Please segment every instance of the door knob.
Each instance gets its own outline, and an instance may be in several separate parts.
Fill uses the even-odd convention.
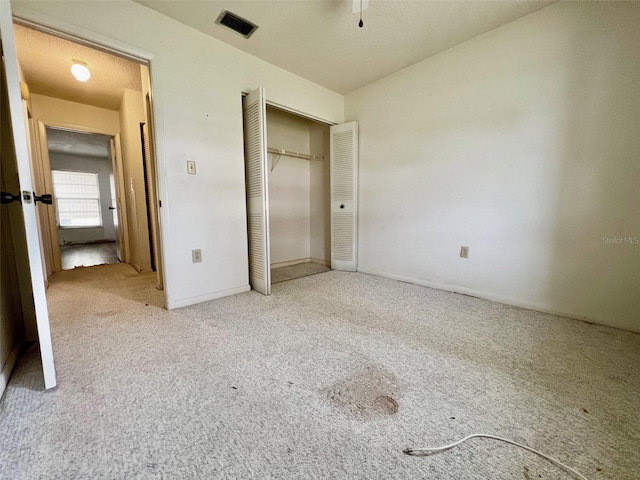
[[[0,196],[1,204],[7,204],[11,203],[15,201],[19,203],[21,199],[19,193],[18,195],[14,195],[8,192],[0,192]]]
[[[34,199],[36,203],[40,202],[47,205],[51,205],[53,203],[53,199],[51,194],[44,194],[40,196],[36,196],[34,192]]]
[[[345,205],[343,204],[341,204],[340,207],[342,209],[344,209]]]
[[[111,210],[115,210],[115,207],[109,206],[108,209]]]

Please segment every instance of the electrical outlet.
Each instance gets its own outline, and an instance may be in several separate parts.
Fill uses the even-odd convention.
[[[461,246],[460,253],[460,257],[463,258],[469,258],[469,246]]]
[[[192,250],[192,262],[195,263],[201,263],[202,261],[202,254],[201,249],[196,249]]]
[[[188,174],[193,175],[197,174],[196,173],[196,165],[195,161],[187,161],[187,170]]]

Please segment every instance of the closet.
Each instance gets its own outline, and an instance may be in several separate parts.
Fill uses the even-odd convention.
[[[271,283],[329,270],[331,257],[330,244],[329,145],[329,126],[267,105],[266,113],[267,125],[267,158],[268,174]]]
[[[247,219],[249,252],[249,277],[252,288],[266,295],[271,294],[271,284],[332,269],[356,271],[357,221],[357,126],[355,122],[332,126],[266,103],[263,89],[258,89],[243,98]]]

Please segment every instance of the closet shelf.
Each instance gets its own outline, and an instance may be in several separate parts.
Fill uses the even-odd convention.
[[[271,171],[273,171],[277,165],[282,155],[291,157],[304,159],[309,160],[324,160],[323,156],[312,155],[308,154],[304,154],[283,149],[267,148],[267,152],[278,155],[278,156],[272,164]]]
[[[284,149],[268,148],[268,153],[304,159],[309,160],[317,160],[321,161],[324,160],[324,157],[315,155],[301,153],[290,151]]]

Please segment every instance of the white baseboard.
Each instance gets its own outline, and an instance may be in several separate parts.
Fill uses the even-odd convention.
[[[310,263],[312,263],[329,267],[331,266],[331,262],[329,260],[325,260],[316,258],[311,257],[313,258],[310,258]]]
[[[362,269],[358,268],[358,272],[371,275],[383,277],[449,292],[462,294],[480,298],[504,304],[536,311],[540,312],[603,325],[606,326],[640,333],[640,326],[626,325],[621,327],[619,323],[612,322],[610,319],[596,317],[575,312],[571,312],[555,308],[545,304],[541,304],[492,293],[459,286],[430,281],[413,277],[398,275],[374,270]]]
[[[16,363],[18,356],[22,343],[20,342],[16,345],[15,345],[5,363],[0,374],[0,399],[1,399],[8,383]]]
[[[309,263],[311,260],[310,256],[305,258],[297,259],[293,260],[275,263],[272,263],[270,267],[273,269],[274,268],[278,268],[295,265],[305,263]]]
[[[167,299],[167,310],[170,310],[200,303],[225,297],[247,292],[251,290],[250,285],[243,286],[234,288],[188,298],[176,300]]]
[[[278,268],[296,265],[306,263],[312,263],[325,266],[330,267],[331,263],[330,261],[311,257],[304,258],[282,262],[271,264],[271,268]]]

